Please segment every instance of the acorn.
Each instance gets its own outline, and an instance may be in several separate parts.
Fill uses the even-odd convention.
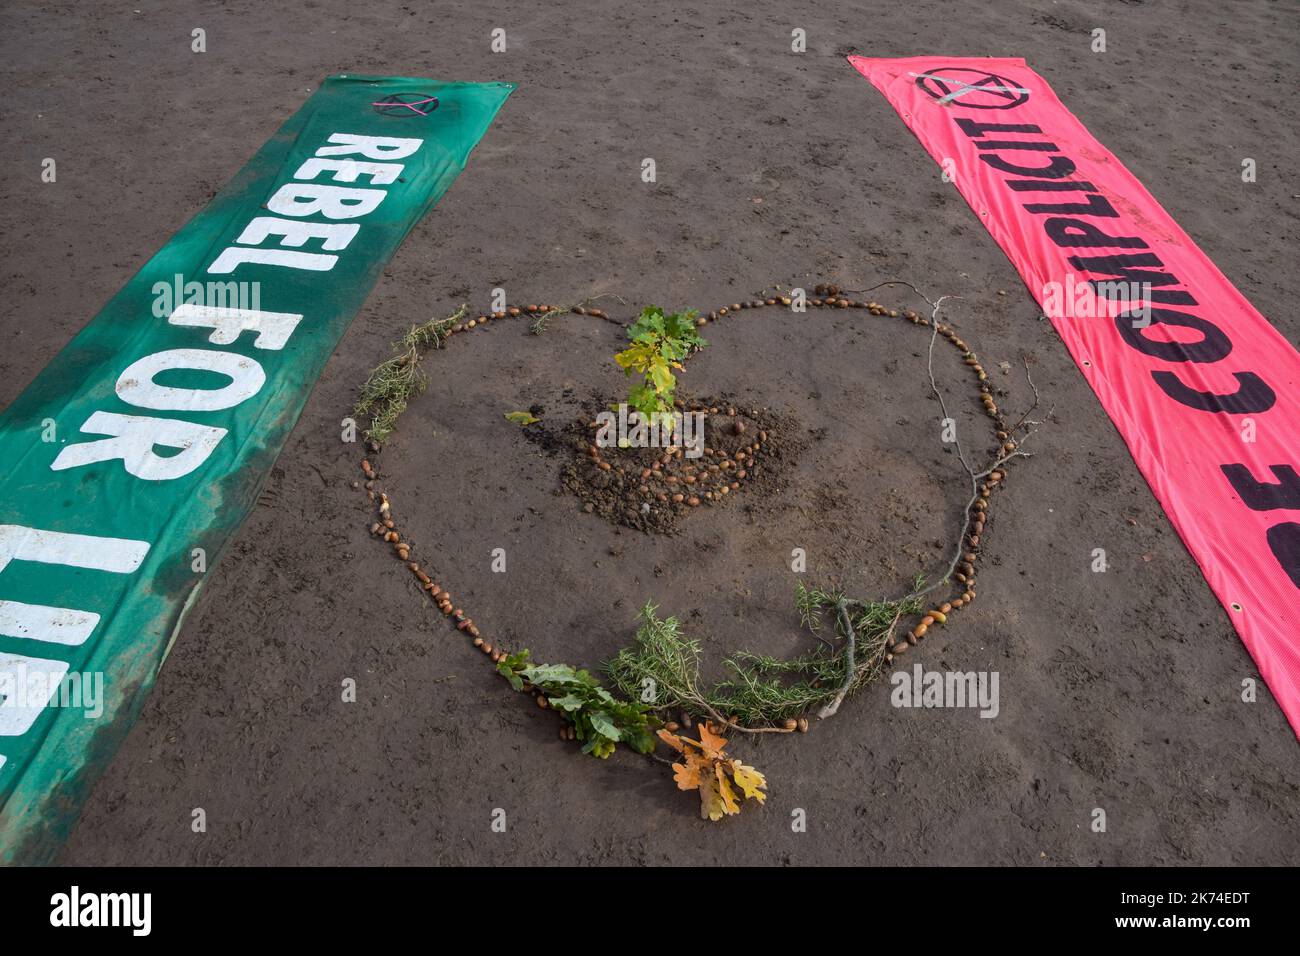
[[[805,717],[799,717],[796,724],[799,733],[807,733],[809,729],[809,720]]]
[[[798,721],[793,718],[788,718],[783,723],[783,729],[787,731],[794,731],[798,729]]]
[[[664,729],[670,733],[674,733],[678,730],[680,725],[674,721],[668,721],[665,725]]]
[[[548,707],[548,703],[547,698],[543,695],[539,694],[536,698],[537,706],[542,709],[546,709]]]

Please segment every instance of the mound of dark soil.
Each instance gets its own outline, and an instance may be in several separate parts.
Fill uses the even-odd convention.
[[[621,447],[615,442],[604,443],[599,436],[601,423],[590,413],[562,428],[557,442],[543,437],[542,444],[561,449],[568,459],[561,468],[560,482],[582,502],[582,510],[617,524],[650,533],[673,534],[693,511],[743,501],[751,505],[784,489],[803,443],[795,437],[801,428],[794,416],[767,408],[740,405],[727,395],[679,403],[684,413],[698,413],[703,424],[692,442],[683,442],[683,435],[664,436],[656,446]]]

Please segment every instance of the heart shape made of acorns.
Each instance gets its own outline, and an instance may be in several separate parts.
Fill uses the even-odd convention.
[[[939,342],[958,350],[991,428],[989,465],[977,470],[960,454],[971,482],[971,494],[943,576],[895,601],[864,601],[840,593],[800,588],[799,610],[806,623],[827,624],[839,640],[789,664],[784,675],[757,672],[731,684],[731,694],[718,696],[683,671],[698,663],[698,648],[678,636],[675,619],[659,620],[652,604],[644,607],[636,644],[615,657],[608,672],[621,700],[587,672],[564,665],[539,665],[481,629],[443,581],[434,580],[397,523],[376,463],[408,399],[424,388],[419,365],[426,352],[511,319],[528,319],[537,333],[562,315],[587,316],[627,328],[588,301],[573,306],[519,305],[467,318],[465,306],[448,318],[411,328],[395,355],[372,372],[353,415],[368,420],[362,487],[373,508],[369,532],[386,546],[446,619],[497,669],[513,690],[533,694],[539,707],[561,715],[561,738],[581,741],[585,752],[607,757],[619,742],[649,754],[659,738],[685,760],[675,765],[679,787],[701,791],[702,814],[714,820],[739,810],[728,780],[761,799],[747,768],[724,754],[722,732],[779,733],[807,732],[810,715],[830,717],[850,691],[877,678],[883,669],[976,598],[975,573],[992,494],[1002,484],[1007,464],[1021,456],[1016,435],[1028,432],[1027,413],[1010,426],[999,410],[987,372],[954,327],[939,319],[941,301],[931,304],[931,315],[888,308],[871,299],[853,299],[833,285],[818,284],[808,297],[800,289],[729,303],[693,320],[698,328],[756,309],[857,310],[930,330],[930,385],[947,418],[947,405],[934,380],[933,353]],[[678,416],[698,414],[721,422],[692,448],[686,440],[668,447],[596,440],[603,426],[598,413],[573,424],[562,437],[570,452],[560,483],[584,502],[583,509],[612,522],[648,532],[669,532],[692,512],[724,502],[771,475],[798,445],[780,414],[723,397],[676,401]],[[665,695],[646,704],[635,695],[649,681]],[[704,720],[698,741],[677,734],[696,718]],[[746,698],[735,693],[748,683],[758,692]]]

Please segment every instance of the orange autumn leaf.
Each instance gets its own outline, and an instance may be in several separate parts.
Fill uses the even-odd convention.
[[[700,724],[698,741],[660,729],[658,736],[663,742],[683,755],[684,761],[673,764],[675,782],[680,790],[700,790],[701,817],[713,821],[740,813],[741,803],[733,784],[739,788],[745,799],[756,799],[761,805],[765,800],[766,779],[757,770],[725,755],[726,740],[708,724]]]
[[[677,763],[673,764],[674,776],[679,789],[685,790],[698,789],[701,785],[701,774],[709,771],[709,761],[699,755],[687,754],[685,764]]]
[[[721,758],[727,743],[726,739],[714,733],[709,724],[703,724],[699,727],[700,745],[706,755],[715,758]]]
[[[657,734],[660,739],[674,749],[680,752],[684,752],[685,748],[683,739],[665,729],[660,729]]]
[[[724,809],[728,815],[735,815],[741,811],[734,792],[726,775],[723,762],[715,763],[714,769]]]

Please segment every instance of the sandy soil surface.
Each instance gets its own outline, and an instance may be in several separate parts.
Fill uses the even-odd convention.
[[[845,54],[1022,55],[1293,342],[1299,133],[1290,99],[1300,79],[1295,13],[1280,2],[1061,2],[790,4],[762,0],[662,4],[342,3],[134,3],[8,2],[0,12],[4,234],[0,241],[0,404],[11,400],[145,259],[220,188],[326,73],[357,72],[518,81],[520,86],[444,201],[410,236],[331,361],[252,515],[218,567],[131,735],[97,790],[61,859],[68,864],[628,863],[959,864],[1289,863],[1300,849],[1300,751],[1272,697],[1241,703],[1240,681],[1258,673],[1104,413],[1006,259],[881,96],[842,60]],[[612,291],[630,303],[712,308],[773,282],[827,279],[856,289],[895,276],[953,296],[952,320],[992,367],[1027,356],[1052,417],[996,505],[978,602],[918,650],[926,668],[999,671],[1002,713],[894,709],[882,684],[806,735],[736,744],[772,783],[766,808],[709,826],[663,773],[630,754],[599,764],[557,739],[555,719],[515,696],[418,595],[413,579],[368,535],[354,452],[337,439],[360,382],[406,327],[505,285],[512,301],[568,301]],[[714,329],[686,384],[781,408],[804,423],[811,439],[787,490],[754,515],[733,507],[695,514],[673,539],[618,532],[556,489],[559,462],[502,420],[502,412],[539,403],[555,418],[622,385],[609,360],[619,331],[605,322],[563,321],[542,338],[510,323],[451,345],[384,455],[387,485],[421,553],[486,628],[542,658],[595,666],[629,640],[636,607],[652,598],[704,639],[711,663],[739,646],[788,652],[806,644],[791,610],[790,548],[808,548],[811,571],[885,591],[904,573],[932,569],[959,507],[959,472],[926,431],[933,416],[917,329],[821,315],[796,328],[770,310]],[[1021,375],[996,373],[1012,410],[1030,398]],[[39,184],[40,160],[58,158],[58,185]],[[507,548],[507,574],[489,573],[493,547]],[[640,183],[642,158],[657,159],[658,184]],[[792,28],[807,30],[808,53],[789,53]],[[1241,183],[1241,158],[1258,160],[1258,183]],[[192,808],[207,810],[209,833],[190,833]],[[1094,547],[1106,548],[1111,572],[1089,570]],[[1089,51],[1095,26],[1107,29],[1109,53]],[[340,681],[358,680],[358,703],[340,702]],[[208,53],[189,52],[194,27],[207,30]],[[489,51],[492,28],[507,30],[507,53]],[[877,294],[888,305],[918,307],[902,292]],[[1108,833],[1090,832],[1095,807],[1106,809]],[[807,811],[807,833],[791,832],[793,809]],[[489,827],[495,807],[507,811],[507,833]]]

